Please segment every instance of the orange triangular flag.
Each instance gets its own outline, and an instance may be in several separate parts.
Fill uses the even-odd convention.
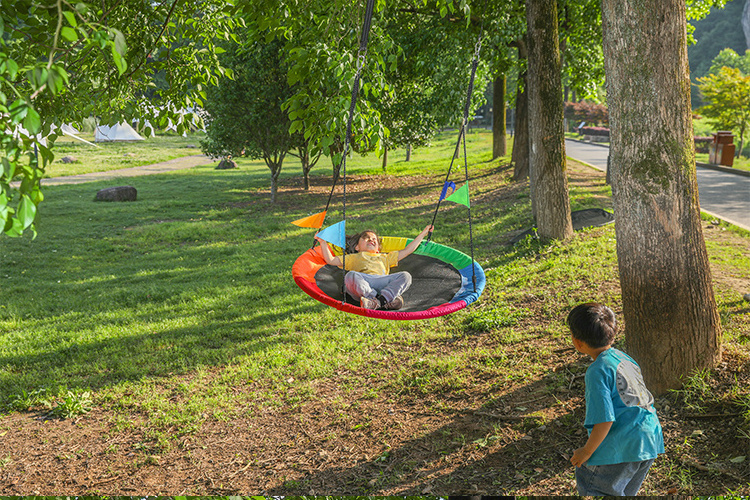
[[[300,219],[293,221],[291,223],[301,227],[320,229],[323,224],[327,213],[328,212],[325,211]]]

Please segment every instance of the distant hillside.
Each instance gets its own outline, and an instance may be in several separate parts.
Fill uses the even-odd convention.
[[[745,4],[745,0],[729,0],[724,9],[713,9],[705,19],[692,23],[695,27],[694,37],[697,43],[688,47],[688,53],[692,84],[696,82],[696,78],[705,76],[713,60],[720,51],[729,47],[739,54],[744,53],[747,47],[745,38],[741,23],[743,9]],[[701,103],[697,89],[693,85],[692,92],[692,108],[700,107]]]

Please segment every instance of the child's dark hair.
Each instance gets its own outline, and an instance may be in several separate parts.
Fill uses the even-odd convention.
[[[361,237],[367,233],[371,233],[376,235],[378,242],[379,247],[382,247],[382,242],[381,238],[376,231],[371,229],[367,229],[360,232],[351,236],[346,236],[346,253],[357,253],[356,247]]]
[[[615,316],[613,311],[608,307],[602,304],[591,302],[578,305],[571,310],[567,318],[566,322],[570,329],[574,338],[584,342],[589,346],[593,348],[598,348],[608,346],[613,343],[617,329]]]

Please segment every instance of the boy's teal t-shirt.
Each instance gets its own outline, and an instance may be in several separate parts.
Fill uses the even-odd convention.
[[[590,433],[595,424],[605,422],[614,422],[604,440],[588,460],[586,465],[602,465],[641,461],[655,458],[660,453],[664,453],[664,447],[662,431],[653,403],[654,398],[647,389],[643,380],[640,368],[632,358],[618,349],[610,348],[599,355],[586,371],[585,378],[586,417],[584,425]]]

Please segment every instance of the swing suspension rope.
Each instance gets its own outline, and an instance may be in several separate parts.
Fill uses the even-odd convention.
[[[368,42],[374,8],[374,0],[368,0],[362,30],[358,52],[357,63],[357,67],[353,84],[346,130],[345,139],[340,166],[338,170],[339,174],[334,180],[333,184],[326,207],[327,212],[334,190],[336,182],[339,176],[342,178],[342,220],[346,222],[346,161],[352,137],[352,126],[360,84],[361,75],[365,62]],[[342,256],[342,267],[346,271],[346,234],[344,234],[344,246]],[[346,303],[346,288],[345,283],[342,283],[342,304]]]
[[[338,178],[342,178],[342,220],[346,221],[346,161],[352,137],[352,125],[359,91],[361,76],[366,58],[367,47],[371,26],[375,0],[368,0],[361,35],[357,60],[357,67],[353,84],[344,145],[342,152],[342,158],[338,169],[339,175],[335,176],[324,212],[328,212]],[[446,177],[447,184],[455,159],[458,155],[463,140],[465,182],[468,182],[468,165],[466,145],[466,130],[468,123],[468,117],[476,72],[478,65],[482,39],[483,26],[482,26],[475,48],[463,117],[456,146]],[[468,211],[471,258],[472,263],[475,263],[471,211],[470,205]],[[342,257],[342,265],[346,270],[346,235],[344,235],[344,245]],[[434,226],[442,199],[438,199],[432,222]],[[477,285],[476,272],[472,264],[472,281],[475,293]],[[346,292],[345,285],[342,285],[342,303],[345,303]],[[427,234],[427,242],[431,241],[432,231]]]
[[[448,183],[455,160],[458,156],[463,141],[463,146],[465,182],[468,183],[469,178],[468,171],[468,163],[466,141],[466,131],[468,124],[468,118],[476,73],[478,66],[482,40],[483,27],[482,27],[475,46],[474,56],[471,65],[471,70],[469,82],[463,116],[455,149],[445,178],[444,187]],[[474,254],[473,233],[471,211],[471,207],[468,205],[468,215],[471,257],[472,263],[475,261]],[[432,224],[434,226],[442,199],[442,195],[438,201],[433,215]],[[472,267],[472,282],[475,292],[477,283],[476,273]],[[427,234],[427,241],[430,242],[432,235],[432,230]]]
[[[363,69],[366,56],[368,42],[374,8],[374,0],[368,0],[362,30],[358,52],[357,63],[357,67],[353,84],[346,130],[344,147],[343,148],[342,159],[337,170],[340,175],[335,175],[326,205],[325,210],[325,214],[328,211],[339,176],[343,176],[342,187],[343,185],[343,218],[345,221],[346,205],[346,160],[352,135],[352,124],[358,96],[361,74]]]

